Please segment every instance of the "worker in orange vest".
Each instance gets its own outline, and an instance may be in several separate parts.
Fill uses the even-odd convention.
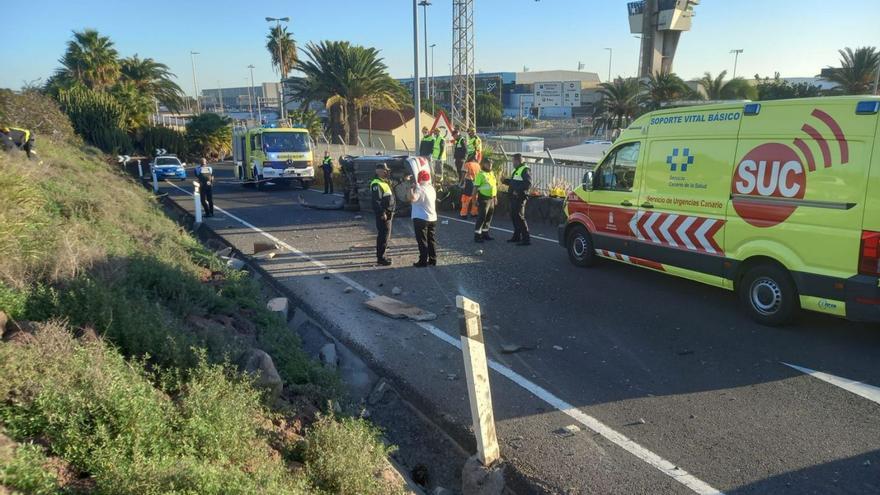
[[[478,161],[471,155],[470,160],[464,164],[461,174],[461,180],[460,184],[461,190],[461,203],[460,218],[467,219],[469,215],[475,217],[478,215],[476,192],[474,188],[474,181],[476,176],[480,171],[480,166]]]

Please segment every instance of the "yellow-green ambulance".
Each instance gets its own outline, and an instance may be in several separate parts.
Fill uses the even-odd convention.
[[[839,97],[720,104],[662,110],[639,117],[624,131],[594,171],[586,172],[583,184],[566,198],[567,222],[559,228],[559,241],[575,265],[589,266],[599,257],[639,266],[736,291],[746,309],[755,320],[768,325],[784,324],[800,308],[863,321],[880,321],[880,149],[880,97]]]

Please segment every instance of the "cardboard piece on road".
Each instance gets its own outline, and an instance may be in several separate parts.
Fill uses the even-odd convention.
[[[314,204],[308,203],[305,199],[301,193],[298,198],[299,203],[302,207],[320,210],[338,210],[343,209],[344,205],[344,200],[340,199],[333,199],[331,204]]]
[[[386,296],[378,296],[365,301],[365,305],[371,309],[389,317],[401,319],[406,318],[416,321],[428,321],[436,319],[437,315],[417,307]]]
[[[257,254],[262,252],[276,250],[280,247],[273,243],[261,242],[253,242],[253,254]]]

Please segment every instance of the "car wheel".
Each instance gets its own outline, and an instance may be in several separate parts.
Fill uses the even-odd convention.
[[[585,267],[591,266],[595,264],[596,258],[595,251],[590,234],[587,229],[580,225],[575,225],[568,234],[566,238],[566,245],[570,261],[576,266]]]
[[[752,267],[744,274],[737,288],[740,301],[751,318],[762,325],[773,326],[780,326],[790,322],[799,307],[799,298],[796,287],[788,272],[778,265],[767,263]]]
[[[263,180],[263,176],[261,175],[256,175],[256,172],[255,175],[256,179],[257,177],[256,188],[259,190],[263,190],[265,186],[265,182]]]

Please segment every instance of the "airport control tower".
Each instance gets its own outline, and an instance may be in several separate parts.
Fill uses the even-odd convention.
[[[639,77],[646,77],[651,74],[662,71],[671,72],[675,52],[682,32],[690,30],[694,6],[699,4],[699,0],[641,0],[627,3],[631,33],[641,34],[641,62],[639,72]]]

